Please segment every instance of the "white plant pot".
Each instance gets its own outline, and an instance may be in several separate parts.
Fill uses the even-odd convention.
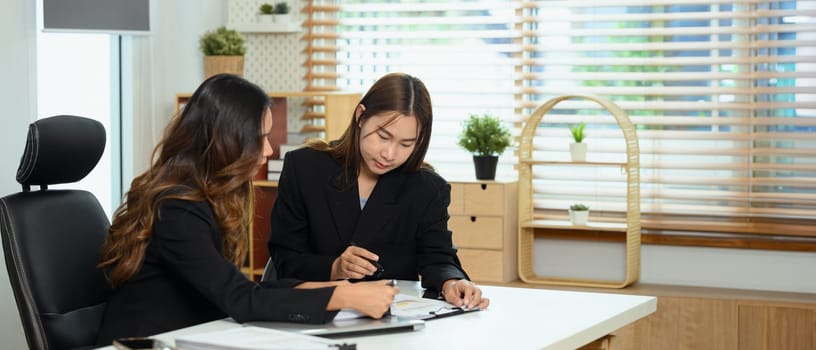
[[[291,17],[290,14],[275,14],[274,16],[273,14],[274,20],[272,21],[278,25],[283,26],[285,27],[290,25],[291,21]]]
[[[583,226],[587,225],[589,214],[589,210],[583,210],[577,211],[569,210],[569,214],[570,220],[573,225],[579,226]]]
[[[277,15],[271,14],[258,14],[257,17],[257,22],[260,24],[271,24],[275,22],[275,16]]]
[[[586,161],[587,145],[586,143],[576,143],[574,142],[570,144],[571,161],[576,162],[582,162]]]

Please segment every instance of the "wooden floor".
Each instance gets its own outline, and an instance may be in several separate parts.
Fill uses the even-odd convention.
[[[816,350],[816,294],[761,291],[717,288],[638,284],[622,289],[605,289],[536,285],[516,281],[505,283],[480,283],[487,285],[497,285],[513,287],[567,290],[658,296],[658,307],[655,313],[615,332],[609,338],[601,339],[580,349],[583,350],[729,350]]]

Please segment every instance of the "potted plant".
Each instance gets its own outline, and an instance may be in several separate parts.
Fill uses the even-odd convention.
[[[583,162],[586,160],[587,144],[582,142],[586,138],[585,128],[585,124],[586,123],[582,122],[576,125],[570,125],[569,128],[574,142],[570,143],[570,152],[572,161],[577,162]]]
[[[582,226],[586,225],[588,221],[589,213],[589,207],[583,204],[578,203],[576,204],[572,204],[569,209],[569,216],[570,220],[573,225]]]
[[[488,113],[484,113],[483,115],[471,114],[467,120],[463,124],[463,130],[458,139],[458,145],[473,154],[473,158],[475,169],[477,179],[485,179],[490,180],[495,179],[496,168],[498,160],[498,156],[511,144],[511,135],[509,131],[502,123],[500,119]]]
[[[273,21],[278,24],[287,25],[291,22],[289,17],[290,7],[287,2],[277,2],[274,6],[274,13],[273,17],[274,17]]]
[[[260,23],[273,23],[274,21],[275,8],[272,4],[268,3],[264,3],[259,6],[258,21]]]
[[[229,73],[241,76],[243,75],[244,58],[245,49],[243,36],[236,31],[222,26],[214,30],[206,32],[200,37],[200,49],[204,56],[204,61],[205,79],[213,75],[220,73]]]

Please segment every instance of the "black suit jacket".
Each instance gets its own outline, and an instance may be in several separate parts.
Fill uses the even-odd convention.
[[[236,266],[223,257],[220,231],[211,207],[207,202],[195,202],[179,200],[166,200],[161,205],[146,252],[143,265],[133,278],[115,290],[107,304],[98,340],[98,345],[109,345],[114,338],[147,336],[218,319],[229,316],[239,322],[258,320],[322,323],[331,320],[337,312],[324,311],[335,288],[305,289],[292,289],[302,281],[292,279],[256,284],[245,277]]]
[[[352,243],[369,250],[378,255],[384,270],[383,278],[416,280],[421,276],[423,287],[438,291],[444,281],[452,278],[463,279],[467,277],[460,264],[447,226],[450,185],[435,172],[425,169],[415,172],[408,172],[399,168],[381,176],[362,210],[355,173],[346,174],[342,166],[327,153],[308,148],[287,152],[278,186],[278,196],[272,211],[269,248],[279,276],[307,280],[328,280],[333,261]]]

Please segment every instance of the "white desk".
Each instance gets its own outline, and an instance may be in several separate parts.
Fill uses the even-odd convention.
[[[657,304],[657,297],[617,294],[595,293],[489,286],[480,286],[485,295],[491,299],[491,305],[487,310],[427,321],[425,328],[420,331],[344,338],[345,341],[357,343],[357,349],[459,349],[467,346],[472,349],[573,349],[583,346],[654,312]],[[155,337],[172,344],[176,335],[202,333],[239,326],[230,320],[219,320],[175,331],[160,334]],[[418,293],[404,282],[400,282],[401,292],[408,294]]]

